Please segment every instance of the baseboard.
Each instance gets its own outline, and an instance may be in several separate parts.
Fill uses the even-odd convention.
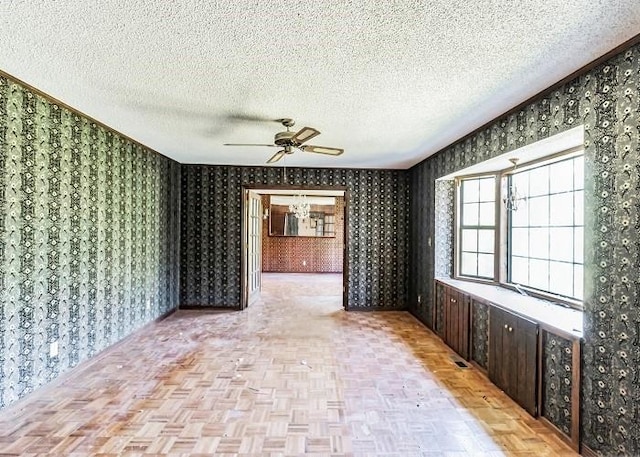
[[[37,387],[30,393],[11,404],[0,410],[4,414],[9,415],[19,413],[22,409],[20,405],[34,395],[42,395],[46,394],[47,390],[58,387],[79,372],[87,369],[107,356],[112,350],[117,348],[132,338],[140,332],[164,320],[177,311],[177,308],[173,308],[143,325],[143,326],[135,330],[120,340],[108,346],[101,350],[93,356],[81,362],[77,365],[65,371],[51,381],[41,386]]]
[[[375,312],[379,311],[384,312],[390,312],[395,311],[404,312],[408,311],[407,307],[390,308],[384,307],[359,307],[349,306],[346,311],[353,312],[351,311],[358,312]]]
[[[599,457],[598,454],[587,446],[583,444],[582,443],[580,455],[584,456],[585,457]]]
[[[190,310],[203,311],[236,311],[240,310],[240,306],[235,306],[231,307],[227,306],[195,305],[180,305],[178,310]]]
[[[565,433],[554,424],[545,417],[539,414],[538,420],[544,425],[555,433],[558,437],[560,439],[578,453],[579,450],[579,441],[574,439],[570,436]]]

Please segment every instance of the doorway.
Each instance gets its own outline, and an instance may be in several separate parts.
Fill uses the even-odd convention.
[[[342,307],[348,309],[347,285],[348,281],[348,219],[348,193],[344,187],[287,187],[243,186],[241,208],[243,217],[241,221],[242,269],[242,279],[241,309],[245,308],[259,298],[263,272],[292,273],[299,274],[312,273],[311,278],[324,273],[340,274],[342,278]],[[296,214],[295,208],[298,200],[305,201],[306,212]]]

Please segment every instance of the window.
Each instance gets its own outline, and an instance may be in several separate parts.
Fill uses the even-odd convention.
[[[480,178],[466,179],[461,182],[460,243],[460,273],[465,276],[484,278],[494,278],[495,226],[495,212],[496,180],[494,176]]]
[[[559,296],[569,302],[582,300],[583,280],[583,239],[584,159],[581,151],[524,167],[517,170],[509,169],[490,175],[459,178],[458,195],[457,276],[490,280],[498,282],[524,286],[528,291]],[[517,210],[506,210],[502,204],[507,192],[514,188],[521,197]]]
[[[508,282],[524,285],[542,291],[582,300],[583,276],[583,156],[578,156],[513,174],[506,179],[527,196],[526,203],[517,210],[508,212],[509,233],[508,252]]]

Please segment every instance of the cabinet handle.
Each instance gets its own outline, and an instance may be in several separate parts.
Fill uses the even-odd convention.
[[[454,299],[451,300],[453,301],[451,302],[456,303],[456,300]]]
[[[504,328],[507,329],[508,327],[507,323],[506,325],[505,323]]]
[[[512,332],[513,330],[512,326],[511,328],[510,326],[508,329],[509,332]]]

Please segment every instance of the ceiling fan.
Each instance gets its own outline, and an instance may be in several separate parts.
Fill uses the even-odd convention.
[[[276,133],[274,139],[274,144],[247,144],[225,143],[224,146],[249,146],[278,147],[282,148],[271,157],[266,163],[269,164],[277,162],[286,155],[293,154],[295,149],[306,152],[318,153],[335,156],[341,155],[344,151],[344,149],[302,144],[320,134],[319,130],[309,127],[304,127],[295,133],[289,129],[296,123],[291,119],[287,118],[277,120],[286,128],[286,131]]]

